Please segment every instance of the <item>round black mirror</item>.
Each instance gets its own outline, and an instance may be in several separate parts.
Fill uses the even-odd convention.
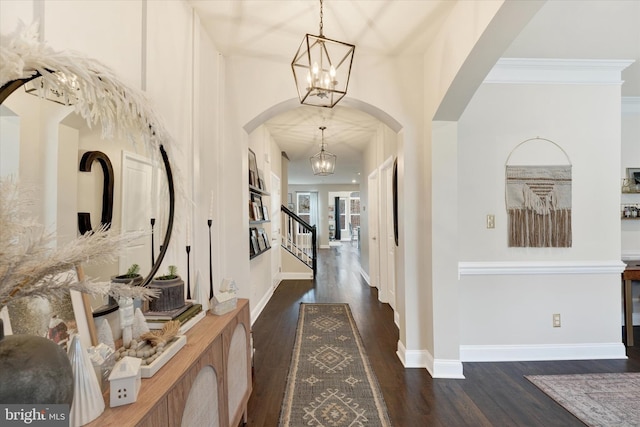
[[[162,221],[155,217],[155,211],[150,216],[152,232],[149,253],[145,259],[147,268],[140,272],[143,277],[141,285],[146,286],[156,274],[166,253],[172,233],[175,210],[175,190],[172,171],[168,155],[163,145],[159,144],[157,148],[166,180],[162,185],[167,191],[163,191],[165,203],[162,207]],[[80,162],[79,171],[90,171],[92,163],[99,163],[102,167],[103,181],[101,198],[102,200],[101,215],[95,215],[93,221],[88,212],[78,212],[78,229],[80,233],[84,233],[96,227],[100,222],[103,226],[110,225],[113,215],[113,180],[117,179],[114,175],[109,157],[100,151],[85,151]],[[37,79],[42,76],[38,72],[31,77],[9,81],[0,88],[0,104],[3,109],[3,115],[10,110],[6,108],[5,101],[18,89],[26,85],[37,85]],[[104,281],[109,281],[110,276],[99,278]],[[159,246],[156,257],[155,252],[155,246]],[[161,237],[153,241],[156,234]],[[154,203],[161,204],[157,199]],[[41,102],[50,102],[47,99]],[[157,193],[152,197],[158,197]]]

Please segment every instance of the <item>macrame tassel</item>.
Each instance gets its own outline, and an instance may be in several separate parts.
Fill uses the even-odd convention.
[[[571,227],[571,209],[550,210],[549,214],[540,215],[534,209],[511,209],[508,211],[509,229],[509,247],[571,247],[572,242]]]

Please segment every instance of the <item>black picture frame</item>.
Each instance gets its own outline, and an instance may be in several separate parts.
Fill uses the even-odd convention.
[[[270,244],[268,236],[266,232],[263,228],[260,228],[258,231],[261,239],[264,242],[265,248],[270,248]]]
[[[250,231],[250,241],[251,245],[252,255],[256,255],[261,251],[258,239],[258,232],[257,228],[251,228]]]
[[[249,180],[249,184],[257,188],[258,181],[258,177],[257,158],[255,152],[249,148],[248,151],[248,160]]]
[[[258,238],[257,238],[260,251],[263,251],[267,249],[266,239],[265,241],[264,236],[265,234],[264,229],[260,228],[261,229],[257,229],[258,234]]]

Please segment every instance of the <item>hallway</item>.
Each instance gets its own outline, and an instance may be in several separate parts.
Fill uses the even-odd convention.
[[[434,426],[578,426],[584,425],[525,379],[523,375],[640,371],[640,350],[636,347],[627,350],[629,360],[532,362],[464,363],[465,380],[432,379],[426,369],[405,369],[396,355],[398,330],[393,321],[393,312],[389,305],[377,301],[377,290],[368,286],[359,273],[360,267],[357,249],[349,243],[319,251],[317,280],[285,281],[281,283],[260,316],[253,325],[254,365],[253,391],[248,406],[248,427],[277,427],[295,335],[300,302],[344,302],[349,303],[372,366],[380,383],[392,424],[397,427]]]

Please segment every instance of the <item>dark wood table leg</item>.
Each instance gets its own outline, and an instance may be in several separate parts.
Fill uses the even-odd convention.
[[[624,282],[624,315],[625,319],[626,341],[626,346],[634,346],[633,314],[632,286],[632,280],[626,279]]]

